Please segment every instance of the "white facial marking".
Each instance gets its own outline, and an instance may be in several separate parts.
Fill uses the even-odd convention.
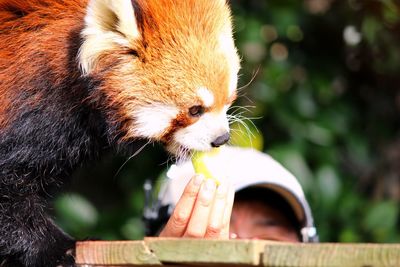
[[[229,31],[224,31],[219,37],[219,46],[222,51],[227,53],[231,53],[231,51],[235,51],[235,47],[232,35]]]
[[[172,120],[175,119],[179,112],[179,111],[176,107],[162,104],[156,104],[144,107],[140,107],[136,109],[134,114],[135,120],[134,131],[133,135],[141,137],[150,138],[158,138],[162,136],[165,131],[170,125]]]
[[[238,79],[237,74],[240,68],[240,63],[238,58],[237,53],[232,36],[231,32],[229,31],[224,31],[219,37],[219,47],[226,57],[230,70],[229,84],[228,95],[231,96],[233,95],[237,88],[237,81]]]
[[[238,78],[236,72],[231,72],[230,79],[228,95],[231,97],[232,97],[234,93],[237,89],[237,83]]]
[[[181,129],[176,132],[174,136],[174,141],[185,147],[189,149],[200,150],[207,150],[211,148],[211,143],[218,137],[229,131],[229,125],[226,113],[227,109],[228,108],[224,108],[220,113],[207,113],[202,116],[197,122],[187,127]]]
[[[197,92],[198,97],[199,96],[203,103],[205,107],[211,107],[214,103],[214,96],[210,90],[205,87],[200,87]]]

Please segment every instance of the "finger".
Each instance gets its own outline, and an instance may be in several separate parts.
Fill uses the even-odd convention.
[[[207,228],[209,215],[211,210],[214,197],[216,189],[216,183],[211,179],[207,179],[201,187],[194,207],[192,213],[188,226],[185,232],[184,237],[190,237],[199,238],[204,237]]]
[[[186,229],[188,222],[189,222],[194,205],[196,203],[196,199],[204,179],[204,175],[196,175],[190,180],[176,206],[171,216],[163,230],[159,236],[166,237],[182,237]]]
[[[228,188],[228,193],[226,206],[224,212],[222,224],[222,228],[220,236],[220,238],[227,239],[229,239],[229,235],[230,223],[233,206],[234,201],[235,191],[234,187],[230,184]]]
[[[226,207],[227,209],[228,200],[228,196],[229,186],[227,182],[222,182],[218,187],[215,196],[213,204],[206,231],[205,238],[220,238],[222,230],[224,215]]]

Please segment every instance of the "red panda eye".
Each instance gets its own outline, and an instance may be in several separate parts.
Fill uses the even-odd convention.
[[[135,57],[139,57],[139,53],[137,51],[132,49],[133,50],[131,50],[128,52],[129,54],[134,56]]]
[[[189,108],[189,114],[194,117],[199,117],[203,115],[205,111],[205,108],[204,107],[200,105],[195,105],[197,106],[191,106],[193,107]]]

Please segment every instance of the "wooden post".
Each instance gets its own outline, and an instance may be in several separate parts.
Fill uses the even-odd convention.
[[[344,244],[332,243],[310,244],[300,244],[255,240],[223,240],[147,238],[141,241],[98,241],[78,242],[76,249],[76,262],[80,267],[103,266],[161,266],[165,265],[172,266],[235,266],[302,267],[400,267],[400,244]]]

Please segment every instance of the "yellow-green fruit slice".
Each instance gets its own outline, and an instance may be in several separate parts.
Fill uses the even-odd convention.
[[[192,156],[191,160],[196,174],[201,174],[207,179],[213,179],[216,183],[218,186],[220,183],[217,176],[215,177],[208,165],[217,157],[220,152],[220,148],[213,148],[212,150],[208,151],[195,151]]]

